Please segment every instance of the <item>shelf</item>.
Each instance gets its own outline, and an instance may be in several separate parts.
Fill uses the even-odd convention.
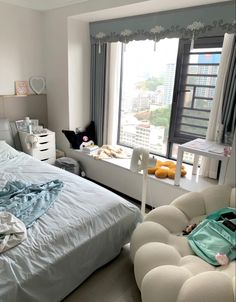
[[[44,96],[47,94],[36,94],[22,95],[16,95],[12,94],[14,95],[0,95],[0,97],[6,97],[7,98],[14,97],[18,98],[19,97],[24,97],[39,96]]]

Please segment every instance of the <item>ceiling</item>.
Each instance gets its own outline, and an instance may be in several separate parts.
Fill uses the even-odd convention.
[[[90,0],[0,0],[0,2],[7,3],[5,4],[10,4],[27,8],[29,8],[42,11],[58,8],[67,6],[80,3],[88,2]]]
[[[76,4],[95,1],[100,1],[98,0],[0,0],[0,2],[33,9],[43,11],[54,9],[71,5]],[[201,5],[226,1],[228,0],[180,0],[176,1],[170,0],[160,0],[150,1],[144,0],[143,5],[146,1],[154,4],[153,5],[154,11],[165,10],[177,8],[187,7]],[[151,8],[149,4],[148,7],[150,12],[151,12],[152,6]],[[144,5],[144,8],[148,6],[146,5]]]

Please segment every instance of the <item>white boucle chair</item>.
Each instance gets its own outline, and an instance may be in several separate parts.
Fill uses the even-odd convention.
[[[142,302],[235,302],[235,275],[236,269],[235,260],[226,266],[214,267],[195,255],[188,244],[187,239],[181,235],[183,230],[187,225],[199,222],[209,214],[214,211],[224,207],[235,207],[236,203],[236,189],[225,185],[218,185],[204,190],[200,192],[193,192],[185,194],[177,198],[170,205],[158,207],[145,216],[144,222],[139,225],[134,232],[131,239],[130,250],[131,255],[134,265],[134,271],[137,284],[141,292]]]

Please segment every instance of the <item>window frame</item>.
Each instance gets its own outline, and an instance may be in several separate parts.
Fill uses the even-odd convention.
[[[173,93],[170,116],[170,121],[168,135],[166,155],[156,154],[154,155],[165,158],[173,159],[172,153],[173,145],[176,144],[181,144],[189,141],[196,138],[195,136],[192,137],[188,135],[187,136],[183,135],[177,136],[175,134],[175,126],[177,123],[179,115],[180,107],[179,108],[180,102],[179,97],[183,83],[182,76],[184,73],[185,67],[184,60],[189,57],[190,53],[190,49],[191,41],[188,39],[179,39],[178,51],[177,52],[176,67],[174,79]],[[125,49],[124,43],[122,43],[121,52],[120,77],[118,116],[117,139],[117,144],[125,147],[134,148],[126,144],[120,142],[121,118],[122,96],[123,72],[124,68],[123,67],[124,62],[123,58]],[[224,36],[215,36],[211,37],[205,37],[199,38],[194,41],[194,49],[199,48],[222,48]],[[201,111],[204,111],[208,112],[208,110],[201,109]],[[187,54],[185,53],[187,48]]]
[[[176,135],[176,125],[180,122],[179,116],[183,116],[180,113],[181,108],[181,104],[180,95],[182,91],[182,87],[185,79],[186,79],[186,74],[184,77],[184,71],[186,70],[184,61],[188,58],[191,53],[190,49],[191,45],[191,41],[188,39],[179,39],[179,46],[177,58],[175,79],[173,95],[171,111],[169,132],[168,136],[167,155],[169,159],[173,158],[172,154],[173,144],[182,144],[187,142],[196,138],[196,136],[186,135]],[[222,48],[224,36],[213,36],[209,37],[203,37],[199,38],[194,41],[194,49],[201,48]],[[201,109],[204,112],[208,112],[208,110]],[[186,55],[186,51],[188,52]]]

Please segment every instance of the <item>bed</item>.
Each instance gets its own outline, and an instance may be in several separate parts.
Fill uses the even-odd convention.
[[[58,179],[62,181],[64,186],[58,197],[49,209],[27,231],[27,239],[12,249],[0,254],[0,301],[9,302],[60,301],[72,291],[97,269],[111,260],[119,254],[122,246],[128,242],[133,231],[137,224],[142,220],[140,211],[137,207],[115,194],[87,180],[48,164],[37,160],[19,151],[16,156],[6,160],[0,160],[0,190],[9,181],[19,180],[39,184]],[[5,121],[0,121],[0,140],[4,140],[12,145],[13,141]]]

